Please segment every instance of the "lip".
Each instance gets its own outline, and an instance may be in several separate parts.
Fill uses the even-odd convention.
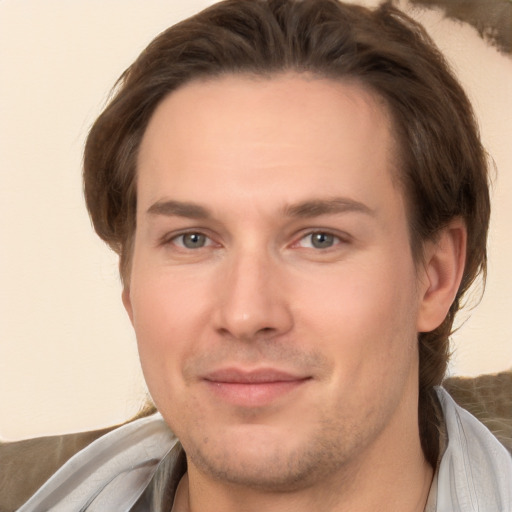
[[[243,407],[262,407],[270,404],[304,386],[312,378],[309,376],[297,375],[273,368],[265,368],[253,370],[245,370],[234,368],[224,368],[209,373],[203,379],[210,392],[222,400],[230,404]]]

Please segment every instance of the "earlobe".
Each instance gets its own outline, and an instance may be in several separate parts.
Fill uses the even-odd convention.
[[[467,232],[464,222],[460,219],[454,219],[441,231],[435,241],[429,242],[425,249],[425,261],[421,285],[417,332],[429,332],[435,329],[443,322],[456,295],[463,275],[466,254]]]
[[[125,310],[126,310],[132,324],[133,326],[133,311],[131,302],[130,291],[130,287],[128,286],[124,286],[122,293],[122,300]]]

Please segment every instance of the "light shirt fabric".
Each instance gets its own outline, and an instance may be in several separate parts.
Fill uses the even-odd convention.
[[[180,444],[159,413],[125,425],[101,437],[68,460],[17,512],[167,512],[172,508],[176,488],[186,469],[185,456]],[[512,512],[512,457],[487,428],[469,413],[457,405],[444,389],[436,388],[443,413],[447,437],[445,449],[434,477],[425,512]]]

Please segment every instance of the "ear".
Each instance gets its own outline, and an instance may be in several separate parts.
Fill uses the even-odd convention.
[[[457,218],[451,221],[439,234],[434,241],[426,243],[424,250],[424,264],[420,281],[420,304],[418,316],[417,332],[429,332],[435,329],[443,322],[456,295],[463,275],[466,255],[467,235],[466,226],[462,219]]]
[[[125,310],[126,310],[132,324],[133,326],[133,310],[132,306],[130,293],[130,289],[129,285],[125,285],[122,292],[122,300]]]

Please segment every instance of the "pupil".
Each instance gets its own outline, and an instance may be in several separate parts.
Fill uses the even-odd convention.
[[[201,234],[197,233],[191,233],[193,234],[188,234],[184,235],[183,240],[185,247],[190,248],[196,248],[201,247],[204,245],[205,241],[205,236]]]
[[[332,246],[333,240],[333,235],[331,235],[324,233],[316,233],[312,235],[312,245],[316,248],[326,248]]]

